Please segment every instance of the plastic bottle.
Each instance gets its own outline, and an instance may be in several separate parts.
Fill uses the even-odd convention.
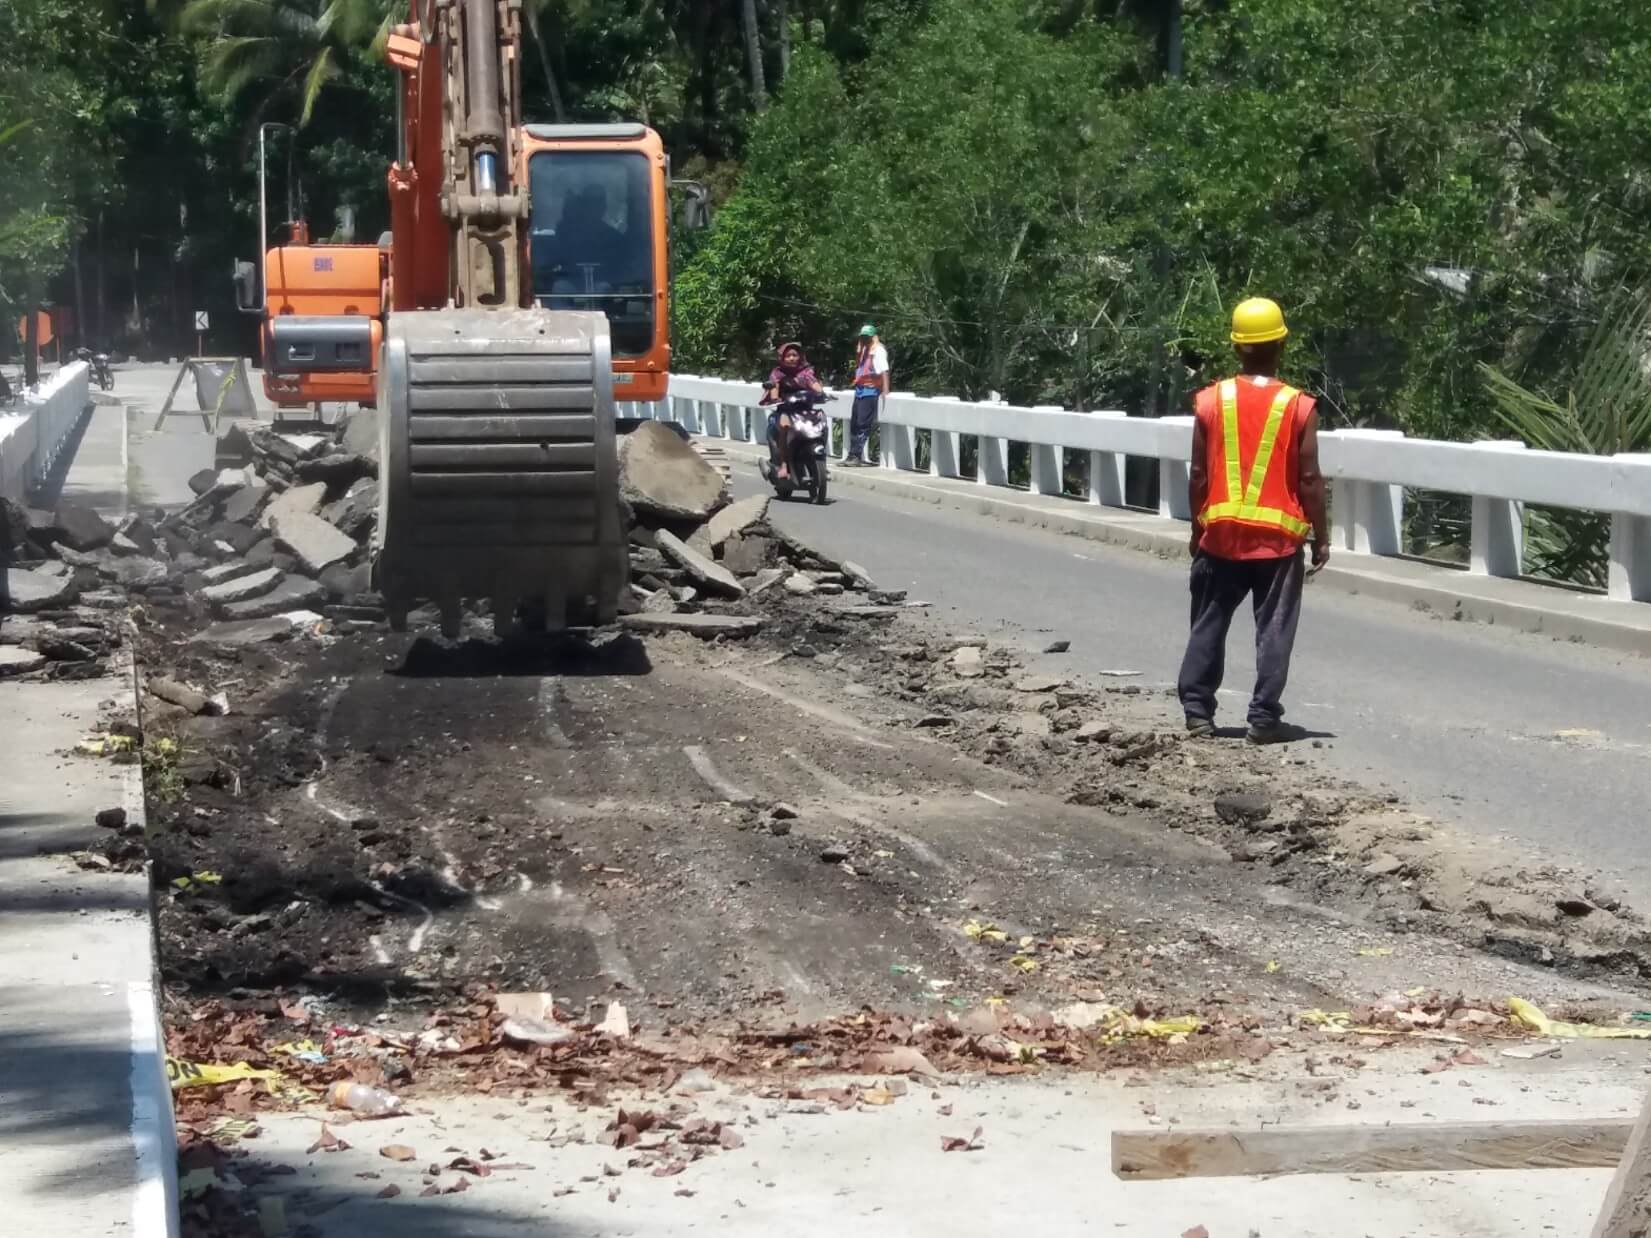
[[[362,1117],[376,1118],[402,1114],[402,1102],[398,1097],[384,1090],[359,1083],[340,1082],[332,1085],[327,1092],[328,1103],[332,1108],[346,1109]]]

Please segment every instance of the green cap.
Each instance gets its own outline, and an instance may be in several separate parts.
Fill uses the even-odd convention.
[[[863,326],[858,334],[862,337],[875,337],[878,333],[876,327],[869,323]]]

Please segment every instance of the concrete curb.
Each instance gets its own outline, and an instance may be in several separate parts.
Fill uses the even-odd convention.
[[[128,1002],[132,1022],[131,1067],[132,1114],[131,1130],[137,1158],[132,1225],[136,1238],[179,1238],[181,1221],[177,1171],[177,1148],[175,1118],[166,1061],[164,1029],[159,1006],[160,992],[158,919],[152,862],[144,867],[149,886],[149,976],[128,983]],[[128,820],[143,825],[147,834],[146,789],[142,758],[127,768],[123,798]],[[135,627],[127,620],[128,649],[133,651],[125,669],[135,717],[141,734],[144,726],[139,662],[135,654]]]
[[[1651,615],[1644,603],[1618,602],[1596,595],[1523,580],[1468,575],[1462,571],[1412,559],[1390,559],[1339,552],[1315,579],[1315,587],[1407,606],[1449,619],[1475,622],[1641,656],[1651,656]],[[1072,499],[1049,497],[878,467],[853,469],[837,466],[830,475],[833,486],[858,487],[971,514],[981,515],[1181,561],[1187,560],[1188,525],[1147,513],[1099,507]],[[728,452],[759,459],[762,449],[730,440]]]

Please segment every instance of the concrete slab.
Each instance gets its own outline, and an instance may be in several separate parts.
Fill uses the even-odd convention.
[[[1301,1055],[1275,1067],[1153,1074],[1137,1089],[1123,1078],[1053,1073],[1043,1078],[914,1084],[890,1105],[842,1113],[722,1090],[690,1102],[694,1116],[736,1124],[745,1147],[707,1157],[676,1176],[656,1178],[596,1140],[612,1108],[579,1111],[556,1096],[421,1098],[416,1116],[341,1129],[354,1146],[345,1153],[307,1154],[321,1113],[268,1119],[254,1155],[298,1170],[264,1186],[310,1211],[323,1238],[393,1238],[458,1233],[484,1238],[523,1233],[557,1234],[559,1238],[696,1233],[804,1238],[979,1238],[1006,1233],[1170,1238],[1203,1224],[1211,1235],[1317,1238],[1344,1233],[1369,1238],[1521,1238],[1540,1233],[1584,1233],[1605,1192],[1609,1170],[1247,1178],[1123,1183],[1109,1172],[1111,1131],[1157,1126],[1253,1129],[1264,1123],[1331,1124],[1632,1116],[1640,1101],[1644,1050],[1614,1055],[1568,1046],[1560,1062],[1523,1064],[1496,1057],[1488,1067],[1423,1077],[1431,1052],[1365,1053],[1367,1068],[1317,1064],[1310,1073]],[[459,1195],[419,1199],[425,1165],[484,1147],[515,1169],[497,1171]],[[419,1155],[407,1165],[386,1161],[376,1150],[388,1142],[411,1145]],[[982,1128],[978,1151],[943,1153],[941,1136],[965,1137]],[[401,1193],[390,1201],[374,1197],[392,1183]],[[580,1141],[552,1147],[552,1135]]]

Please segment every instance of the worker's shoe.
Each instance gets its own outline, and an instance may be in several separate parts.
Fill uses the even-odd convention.
[[[1185,730],[1189,738],[1201,739],[1214,737],[1216,733],[1216,728],[1212,719],[1190,716],[1186,718]]]
[[[1281,722],[1265,724],[1250,723],[1246,733],[1246,740],[1253,745],[1267,745],[1285,742],[1295,737],[1291,728]]]

